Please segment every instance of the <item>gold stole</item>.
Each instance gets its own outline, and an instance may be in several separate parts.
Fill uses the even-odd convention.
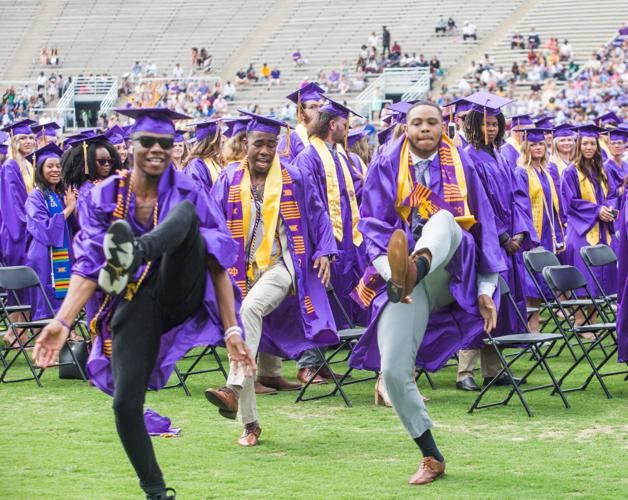
[[[607,158],[611,158],[613,157],[610,151],[608,144],[606,144],[603,140],[599,140],[600,148],[607,154]]]
[[[312,137],[309,142],[314,148],[322,161],[325,171],[329,214],[332,222],[334,235],[337,241],[341,242],[343,238],[343,225],[340,201],[340,192],[335,163],[331,153],[323,140],[317,137]],[[346,161],[342,153],[338,152],[338,156],[349,197],[352,225],[352,241],[356,247],[361,245],[363,240],[362,234],[358,231],[357,227],[359,220],[359,214],[357,201],[353,181]]]
[[[266,178],[262,208],[262,217],[265,233],[262,242],[255,253],[255,262],[259,271],[265,271],[271,263],[271,254],[278,220],[282,187],[282,176],[279,158],[276,153]],[[240,187],[240,194],[242,207],[243,225],[243,233],[245,242],[248,237],[252,211],[251,206],[252,201],[250,172],[247,165],[244,171]],[[250,280],[254,280],[252,264],[246,272]]]
[[[294,129],[300,139],[305,147],[306,147],[311,144],[310,143],[310,139],[306,128],[304,124],[300,123],[298,123]]]
[[[203,161],[209,170],[212,183],[213,185],[216,181],[216,180],[222,169],[221,168],[216,161],[210,158],[204,158]]]
[[[555,252],[557,244],[555,230],[556,226],[553,222],[552,212],[548,206],[549,204],[545,196],[545,192],[534,167],[530,166],[526,168],[528,175],[529,198],[530,198],[533,220],[534,225],[540,241],[543,228],[543,212],[547,215],[552,230],[553,250]],[[545,176],[549,183],[552,195],[552,206],[557,215],[558,221],[558,226],[562,233],[562,225],[559,214],[559,199],[552,179],[543,168],[540,174]]]
[[[396,209],[399,215],[407,222],[411,213],[412,207],[403,205],[403,203],[410,195],[414,188],[414,184],[409,166],[409,142],[406,136],[401,149],[398,179],[398,183],[396,205]],[[471,213],[468,206],[466,178],[458,150],[451,140],[447,136],[443,135],[441,139],[448,147],[454,164],[456,179],[460,195],[464,202],[464,216],[455,216],[456,221],[463,229],[468,230],[477,222],[475,218]],[[439,158],[442,163],[445,155],[441,154],[442,144],[439,148]]]
[[[592,182],[578,169],[577,169],[578,178],[582,199],[589,202],[598,205],[595,194],[595,189]],[[591,229],[586,233],[586,239],[589,245],[597,245],[601,240],[600,230],[599,229],[600,221],[596,220]],[[606,241],[610,241],[610,235],[607,227],[605,225],[606,237]],[[608,188],[603,185],[601,186],[605,196],[608,194]]]

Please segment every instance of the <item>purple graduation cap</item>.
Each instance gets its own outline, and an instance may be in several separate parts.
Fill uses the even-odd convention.
[[[91,127],[93,128],[88,128],[80,130],[77,132],[87,137],[92,137],[100,134],[100,128],[96,127]]]
[[[553,134],[554,138],[566,137],[575,138],[576,135],[571,124],[564,123],[553,128]]]
[[[170,437],[177,436],[181,433],[181,428],[173,427],[170,418],[161,415],[149,408],[146,408],[144,415],[144,422],[147,430],[150,436],[159,436]]]
[[[581,125],[572,127],[573,130],[575,130],[578,137],[589,137],[598,139],[601,133],[605,132],[604,129],[594,124],[585,124]]]
[[[186,142],[184,141],[186,140],[184,135],[186,132],[187,131],[177,129],[176,131],[175,129],[174,143]]]
[[[350,131],[348,135],[348,139],[347,144],[349,148],[350,148],[358,142],[363,138],[367,136],[367,134],[363,128],[358,128]]]
[[[63,149],[64,151],[77,144],[83,141],[88,137],[83,134],[73,134],[75,135],[67,136],[63,141]]]
[[[113,110],[122,115],[135,119],[130,131],[131,135],[143,132],[172,136],[175,134],[174,120],[189,119],[189,116],[166,108],[118,108]]]
[[[407,113],[414,103],[410,102],[403,101],[399,101],[399,102],[391,104],[388,109],[394,112],[393,121],[398,124],[406,124],[406,117]]]
[[[378,144],[381,146],[388,142],[391,139],[393,131],[394,131],[397,125],[395,124],[394,124],[378,132],[377,133]]]
[[[299,106],[301,103],[309,101],[317,101],[321,100],[324,96],[324,91],[317,83],[311,82],[294,92],[285,97]]]
[[[104,136],[108,139],[111,144],[116,145],[121,144],[125,142],[125,131],[119,125],[115,125],[110,128],[104,132]]]
[[[535,128],[522,129],[521,131],[523,135],[523,140],[529,143],[539,143],[545,141],[545,135],[552,132],[552,128],[542,128],[539,127]]]
[[[534,124],[536,128],[552,129],[553,125],[552,121],[555,117],[555,115],[547,114],[549,115],[539,116],[538,118],[535,122]]]
[[[287,127],[287,124],[281,121],[266,116],[260,115],[244,110],[237,110],[242,114],[251,118],[247,125],[246,129],[247,133],[256,131],[268,133],[279,136],[282,127]]]
[[[63,154],[63,150],[53,143],[49,143],[41,148],[26,156],[25,159],[36,167],[42,164],[46,159],[53,158],[59,159]]]
[[[19,121],[0,129],[1,131],[9,133],[9,135],[13,137],[17,135],[32,135],[33,133],[31,126],[37,122],[29,119],[25,119],[20,121]]]
[[[224,118],[223,122],[227,127],[224,133],[225,136],[230,138],[242,132],[245,132],[249,121],[252,119],[247,116],[233,118],[225,119]]]
[[[511,130],[516,128],[519,129],[526,127],[533,127],[534,124],[531,118],[530,114],[520,114],[518,115],[513,115],[511,118]]]
[[[220,119],[212,118],[214,119],[206,119],[193,122],[186,124],[189,126],[195,126],[194,135],[197,141],[200,141],[208,137],[212,137],[213,141],[218,138],[220,129]]]
[[[48,123],[37,125],[32,125],[30,128],[35,134],[37,138],[46,137],[56,137],[58,132],[55,132],[61,128],[56,122],[48,122]]]
[[[626,142],[627,139],[628,141],[628,130],[624,129],[623,127],[621,128],[617,127],[619,128],[611,129],[607,130],[607,132],[611,141],[622,141]]]
[[[0,154],[1,154],[5,155],[8,151],[8,146],[6,142],[9,137],[9,135],[8,134],[4,132],[0,132]]]
[[[487,116],[497,116],[502,113],[501,108],[513,102],[513,100],[495,95],[485,91],[480,91],[466,97],[465,99],[472,104],[471,111],[483,114],[484,122],[484,140],[485,144],[489,144],[486,123]]]
[[[393,120],[395,117],[395,113],[394,113],[386,115],[383,119],[382,117],[382,122],[389,126],[391,125]]]
[[[458,114],[470,111],[472,109],[473,103],[465,98],[459,98],[449,103],[446,107],[450,108],[449,109],[449,121],[453,121],[453,118]]]
[[[598,117],[594,120],[595,124],[599,126],[618,126],[622,121],[617,115],[617,114],[611,111],[604,114]]]
[[[362,116],[342,104],[327,97],[327,101],[320,109],[321,112],[326,112],[343,118],[348,119],[350,114],[352,114],[358,117],[362,118]]]

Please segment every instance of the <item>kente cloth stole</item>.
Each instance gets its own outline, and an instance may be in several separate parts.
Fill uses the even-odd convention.
[[[222,169],[221,168],[217,163],[216,161],[210,158],[204,158],[203,161],[209,170],[212,183],[212,186],[216,181],[216,180]]]
[[[597,201],[595,193],[595,188],[591,180],[589,179],[577,167],[578,180],[582,199],[596,205],[602,203],[604,200]],[[610,242],[610,235],[608,227],[608,224],[600,222],[600,220],[596,220],[592,227],[586,234],[586,239],[589,245],[597,245],[602,240],[602,236],[600,233],[600,226],[604,227],[605,237],[604,243]],[[601,185],[605,198],[608,193],[608,188],[603,184]]]
[[[530,198],[534,226],[540,240],[543,229],[543,214],[547,215],[551,227],[553,246],[553,250],[555,253],[557,244],[556,233],[556,224],[553,217],[554,211],[557,215],[559,228],[562,234],[562,225],[559,214],[559,199],[552,179],[543,168],[540,172],[535,168],[529,165],[526,169],[528,174],[529,200]],[[551,206],[546,198],[544,190],[540,180],[541,175],[545,176],[550,186],[552,195],[552,202]]]
[[[396,210],[403,219],[408,222],[413,208],[417,209],[421,219],[427,219],[442,209],[447,210],[453,214],[457,223],[467,231],[477,222],[469,209],[467,199],[467,185],[463,166],[457,149],[451,140],[443,134],[438,152],[439,156],[444,197],[439,196],[426,186],[414,182],[411,171],[412,165],[408,139],[406,138],[402,146],[399,161],[398,186],[396,202]]]
[[[63,246],[59,247],[50,247],[51,275],[56,299],[62,299],[66,296],[69,285],[71,270],[71,266],[69,252],[69,241],[68,236],[64,230]],[[58,195],[50,190],[46,190],[44,196],[49,214],[52,217],[57,214],[62,213],[64,208]]]
[[[304,124],[302,123],[298,123],[294,129],[297,135],[305,147],[306,147],[311,144],[310,143],[310,139],[306,128]]]
[[[343,238],[343,224],[340,199],[340,190],[334,158],[323,140],[317,137],[312,137],[309,142],[314,148],[322,162],[325,171],[328,209],[333,228],[334,237],[338,242],[342,242]],[[357,248],[362,244],[363,238],[357,227],[359,220],[359,211],[353,182],[346,159],[342,153],[338,152],[338,156],[349,198],[352,226],[352,241]]]
[[[294,265],[299,266],[302,277],[307,271],[308,263],[306,257],[305,242],[300,210],[294,195],[293,181],[288,171],[280,164],[278,156],[275,155],[265,183],[262,211],[265,232],[263,241],[256,251],[255,260],[258,269],[265,270],[270,263],[271,253],[277,225],[277,219],[280,215],[285,223],[287,239],[292,241],[295,259]],[[245,157],[236,169],[232,182],[229,187],[227,203],[227,225],[232,237],[239,244],[238,257],[235,265],[227,270],[241,290],[244,298],[248,292],[248,283],[253,283],[253,263],[250,262],[247,270],[245,248],[251,220],[251,207],[252,199],[250,175],[248,167],[248,161]],[[299,293],[299,300],[306,315],[314,315],[315,311],[310,296]]]

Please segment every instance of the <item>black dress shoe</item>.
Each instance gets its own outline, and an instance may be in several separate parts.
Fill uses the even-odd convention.
[[[456,382],[456,388],[460,390],[467,391],[480,391],[481,389],[472,377],[467,377],[462,380],[458,382]]]
[[[508,376],[505,372],[501,374],[493,384],[493,386],[505,386],[512,385]],[[484,377],[484,384],[485,386],[493,380],[493,377]],[[525,380],[523,383],[519,378],[514,377],[514,381],[518,384],[516,385],[521,385],[525,384]]]

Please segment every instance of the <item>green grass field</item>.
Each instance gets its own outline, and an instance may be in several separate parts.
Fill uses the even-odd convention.
[[[628,383],[618,376],[605,379],[614,397],[608,401],[595,382],[586,391],[568,394],[572,409],[565,410],[559,398],[548,396],[548,390],[527,395],[535,416],[528,418],[517,400],[507,407],[466,414],[474,396],[454,389],[455,368],[450,367],[433,376],[438,389],[430,390],[422,378],[418,385],[429,398],[428,407],[435,424],[434,436],[447,459],[447,477],[427,486],[415,487],[405,484],[421,459],[417,447],[406,435],[392,409],[373,406],[373,382],[350,386],[347,390],[354,406],[346,409],[339,397],[294,405],[295,392],[257,398],[263,431],[261,446],[247,450],[237,446],[240,424],[224,419],[204,400],[203,389],[223,384],[217,374],[195,376],[189,382],[193,397],[186,397],[180,388],[148,394],[147,405],[172,419],[174,425],[184,428],[180,439],[153,439],[168,485],[176,488],[181,499],[226,498],[483,498],[626,498],[628,490]],[[137,482],[115,433],[110,398],[82,382],[58,380],[56,369],[45,372],[41,389],[32,382],[0,385],[0,421],[4,434],[0,442],[0,498],[23,499],[103,499],[142,498]],[[558,374],[567,368],[566,358],[552,363]],[[294,377],[294,362],[285,363],[286,375]],[[583,378],[582,370],[567,382],[574,385]],[[541,372],[532,382],[544,377]]]

